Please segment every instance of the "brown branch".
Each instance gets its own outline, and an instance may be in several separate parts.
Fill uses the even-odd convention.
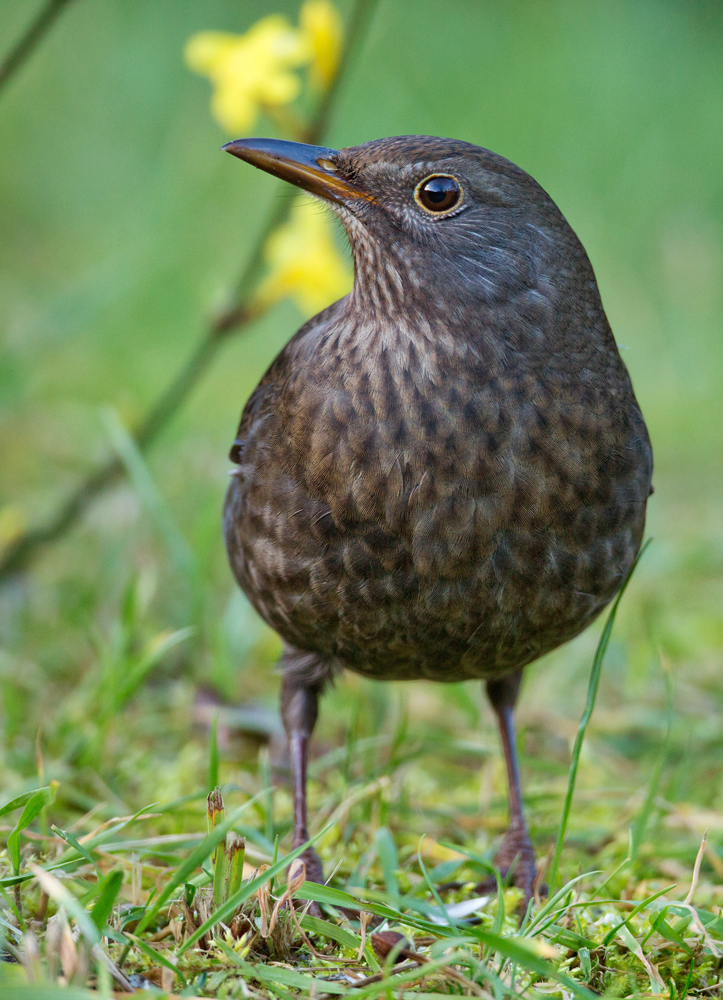
[[[69,4],[70,0],[47,0],[27,29],[14,46],[0,65],[0,87],[1,89],[29,57],[51,27],[64,8]]]
[[[139,449],[146,450],[178,411],[207,370],[220,347],[231,335],[248,326],[258,315],[250,306],[253,291],[258,281],[263,265],[262,251],[270,235],[287,217],[291,199],[275,201],[259,234],[235,289],[231,305],[215,317],[185,364],[170,385],[160,394],[134,432],[133,437]],[[76,522],[99,494],[124,476],[126,470],[119,458],[112,456],[85,479],[42,525],[22,533],[0,554],[0,581],[24,569],[43,548],[63,536]],[[322,97],[303,138],[308,142],[318,145],[325,134],[339,89],[353,53],[358,47],[377,0],[357,0],[348,28],[346,44],[334,79]]]

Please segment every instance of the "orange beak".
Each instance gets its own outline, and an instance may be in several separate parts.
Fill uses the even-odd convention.
[[[339,176],[336,164],[337,150],[329,148],[282,140],[259,138],[233,140],[221,148],[256,167],[327,200],[342,204],[362,199],[371,202],[375,200],[369,193]]]

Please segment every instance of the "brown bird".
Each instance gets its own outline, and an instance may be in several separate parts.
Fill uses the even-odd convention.
[[[290,745],[294,796],[293,846],[307,841],[306,764],[320,695],[336,672],[346,668],[378,680],[484,681],[499,724],[509,783],[510,827],[494,860],[530,896],[537,870],[523,811],[512,715],[524,666],[580,633],[618,591],[640,547],[651,484],[652,454],[646,427],[605,315],[591,264],[582,245],[551,198],[526,172],[495,153],[465,142],[424,136],[389,138],[338,150],[269,139],[241,139],[223,149],[326,200],[340,218],[349,237],[355,268],[353,291],[306,323],[278,355],[245,406],[230,457],[238,464],[227,495],[224,520],[227,549],[235,576],[256,610],[283,639],[281,710]],[[315,850],[305,851],[307,876],[320,881],[323,871]]]

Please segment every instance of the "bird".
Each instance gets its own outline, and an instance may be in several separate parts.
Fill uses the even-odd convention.
[[[385,138],[339,149],[268,138],[237,139],[221,147],[237,158],[305,190],[333,210],[347,234],[354,265],[353,290],[304,324],[275,358],[245,405],[230,456],[234,464],[224,508],[224,535],[232,572],[255,609],[281,638],[281,714],[289,745],[293,796],[293,848],[310,840],[306,788],[309,747],[324,687],[346,669],[376,680],[482,681],[496,717],[507,771],[509,824],[493,863],[529,900],[539,875],[523,806],[513,713],[525,666],[581,633],[619,590],[640,551],[652,478],[652,452],[646,425],[605,313],[592,265],[578,237],[546,191],[523,169],[490,150],[465,141],[419,135]],[[301,855],[308,879],[322,881],[322,863],[311,845]]]

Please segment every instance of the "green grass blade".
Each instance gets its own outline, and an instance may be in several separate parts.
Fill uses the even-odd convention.
[[[209,756],[208,779],[208,792],[211,793],[219,784],[219,756],[217,735],[218,721],[218,713],[216,713],[212,721],[209,738]]]
[[[220,906],[224,899],[224,888],[226,881],[226,849],[228,834],[225,839],[217,845],[211,857],[213,897],[215,907]],[[220,788],[215,784],[207,796],[207,828],[209,833],[225,821],[225,809]]]
[[[97,928],[101,931],[108,921],[113,907],[123,882],[123,869],[113,869],[100,883],[98,896],[90,915]]]
[[[445,927],[432,924],[428,921],[420,921],[387,905],[353,895],[341,889],[306,881],[295,894],[298,899],[314,901],[336,907],[348,907],[364,910],[375,915],[399,922],[403,920],[411,926],[421,925],[424,930],[434,929],[435,934],[445,935],[447,931]]]
[[[42,788],[33,793],[31,797],[27,800],[15,827],[7,838],[7,849],[13,868],[14,873],[18,875],[20,863],[20,833],[29,826],[45,806],[54,803],[57,785],[50,785]]]
[[[262,874],[244,884],[239,891],[225,901],[182,945],[178,950],[179,955],[183,953],[210,930],[220,921],[225,921],[247,899],[251,896],[264,884],[271,881],[275,876],[286,868],[329,829],[328,825],[307,842],[291,852],[271,866]]]
[[[174,631],[168,632],[162,632],[153,638],[142,655],[138,660],[131,663],[123,682],[114,694],[113,703],[113,711],[117,712],[137,691],[153,668],[159,663],[168,651],[187,639],[194,634],[194,630],[191,626]]]
[[[459,928],[457,924],[450,915],[445,906],[437,890],[429,876],[421,852],[421,845],[424,837],[421,837],[417,853],[418,863],[424,879],[435,900],[440,911],[444,916],[449,926],[459,933]]]
[[[213,867],[213,880],[212,887],[214,906],[219,907],[224,901],[225,897],[224,892],[224,888],[227,882],[226,874],[227,858],[225,848],[225,837],[223,842],[219,843],[214,854],[212,863]]]
[[[59,905],[63,906],[76,922],[84,938],[92,945],[100,944],[101,936],[95,923],[88,912],[69,890],[54,876],[36,865],[29,862],[28,866],[47,895]]]
[[[83,857],[99,872],[98,865],[84,845],[80,844],[76,837],[72,834],[62,830],[53,824],[51,828],[53,832],[75,850]]]
[[[399,907],[400,896],[396,873],[398,866],[398,857],[395,843],[389,830],[385,827],[380,827],[377,831],[375,837],[375,844],[381,866],[387,894],[395,907]]]
[[[224,899],[230,897],[240,890],[243,880],[243,870],[245,855],[245,839],[232,831],[226,837],[225,864],[227,875],[224,890]]]
[[[303,929],[312,933],[324,936],[357,953],[361,946],[361,938],[348,928],[344,928],[325,920],[314,917],[307,913],[301,920],[301,925]],[[364,949],[364,953],[367,963],[374,972],[380,971],[380,966],[370,941],[367,936]]]
[[[607,619],[597,647],[589,680],[586,704],[579,725],[573,749],[569,772],[568,783],[549,879],[550,888],[554,889],[557,882],[559,864],[566,834],[575,787],[580,755],[586,732],[595,704],[602,666],[609,642],[617,612],[624,593],[641,558],[652,540],[648,539],[641,548],[616,597]]]
[[[0,807],[0,818],[14,811],[27,803],[38,791],[42,791],[50,786],[46,786],[41,789],[34,789],[20,795],[6,803]]]
[[[470,859],[486,873],[491,875],[497,873],[493,863],[482,855],[475,851],[463,846],[456,845],[446,841],[440,841],[440,845],[456,852],[464,855]]]
[[[666,921],[667,909],[664,909],[655,915],[650,917],[649,920],[651,927],[650,935],[657,933],[668,940],[674,943],[687,954],[692,957],[693,953],[690,947],[678,931],[674,928]]]
[[[541,926],[545,920],[552,914],[567,894],[571,892],[572,888],[579,882],[600,872],[595,871],[579,875],[569,881],[552,896],[530,922],[526,929],[526,934],[531,936],[535,934],[541,933]],[[559,914],[555,913],[553,917],[554,920]]]
[[[501,879],[496,872],[497,890],[497,904],[494,919],[491,928],[492,933],[496,935],[501,934],[505,916],[505,906],[503,889]],[[484,952],[484,959],[488,960],[490,956],[490,949],[488,946]],[[525,915],[525,921],[528,919],[529,909]]]
[[[600,895],[601,895],[608,886],[626,866],[630,863],[631,859],[629,854],[604,880],[600,885],[593,890],[591,900]]]
[[[85,843],[84,848],[89,852],[92,848],[108,842],[118,832],[155,807],[158,803],[153,803],[139,810],[132,816],[119,822],[111,827],[107,828]],[[73,847],[51,863],[45,866],[44,870],[49,872],[68,869],[87,856]],[[26,882],[34,878],[33,874],[21,874],[0,879],[0,888],[12,886]]]
[[[629,924],[629,923],[635,916],[660,897],[675,888],[675,884],[671,884],[658,891],[645,899],[632,909],[629,914],[608,932],[604,938],[602,944],[603,947],[607,947],[621,929]]]
[[[117,411],[110,406],[103,410],[103,418],[113,446],[126,469],[127,473],[141,500],[155,521],[175,564],[187,574],[191,574],[195,567],[195,556],[174,520],[166,501],[156,484],[137,444],[123,423]]]
[[[340,927],[328,921],[306,914],[301,920],[301,925],[304,930],[315,935],[321,935],[335,942],[352,951],[358,951],[361,944],[361,938],[347,928]]]
[[[168,959],[164,954],[156,950],[135,934],[125,932],[125,937],[154,963],[156,962],[171,970],[174,974],[178,976],[184,986],[187,985],[186,979],[173,962]]]
[[[136,929],[136,934],[140,935],[154,918],[176,889],[183,885],[187,880],[189,875],[202,865],[219,843],[223,840],[235,821],[261,796],[266,793],[264,789],[236,810],[225,822],[217,827],[203,839],[190,855],[177,869],[152,906],[147,909]]]

